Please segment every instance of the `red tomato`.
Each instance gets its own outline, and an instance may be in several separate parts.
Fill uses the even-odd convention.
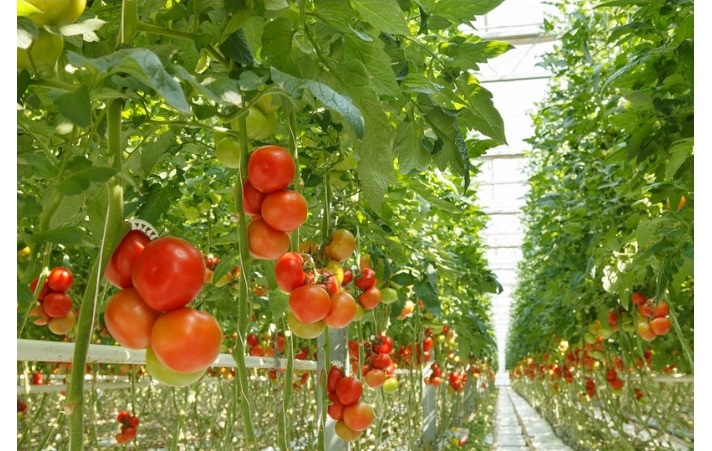
[[[43,302],[46,295],[50,293],[52,291],[49,287],[45,281],[39,293],[37,299],[39,303]],[[39,281],[39,277],[35,277],[29,286],[30,290],[34,293],[37,287]]]
[[[361,294],[358,298],[360,304],[367,310],[373,309],[380,303],[382,295],[379,289],[374,286]]]
[[[371,406],[361,402],[356,403],[356,404],[345,407],[343,413],[343,421],[349,429],[360,432],[368,428],[373,422],[375,416]]]
[[[275,230],[260,219],[254,219],[247,225],[248,243],[249,251],[251,256],[256,259],[271,260],[275,260],[284,254],[289,251],[290,243],[289,235],[285,232]]]
[[[117,293],[109,299],[104,314],[105,324],[112,337],[120,344],[129,349],[144,349],[150,346],[151,335],[154,324],[161,313],[148,306],[132,286]]]
[[[356,302],[352,295],[346,291],[340,291],[331,296],[330,301],[331,306],[328,315],[324,318],[324,322],[330,327],[338,329],[345,327],[352,321],[356,314]]]
[[[133,276],[134,265],[139,255],[151,240],[145,233],[139,230],[130,230],[123,238],[113,253],[105,271],[105,277],[110,283],[118,288],[127,288],[133,286],[132,276]]]
[[[364,378],[367,385],[372,388],[377,388],[382,386],[385,382],[388,377],[385,371],[378,369],[372,369],[367,372]]]
[[[260,215],[263,201],[267,195],[255,189],[249,181],[249,177],[247,177],[243,184],[242,196],[243,202],[243,209],[246,214],[253,215]]]
[[[360,399],[363,392],[363,387],[361,382],[353,376],[347,376],[338,381],[335,392],[340,402],[346,407],[356,404]]]
[[[373,287],[376,283],[375,272],[372,268],[364,268],[362,271],[362,275],[357,278],[354,283],[360,290],[365,291]]]
[[[329,294],[322,287],[315,285],[305,285],[294,290],[290,293],[289,302],[290,310],[299,321],[308,324],[323,320],[328,314],[330,310],[331,302]]]
[[[190,243],[180,238],[165,236],[148,243],[135,261],[133,273],[133,284],[138,294],[146,303],[151,308],[158,311],[166,311],[182,307],[192,301],[201,291],[204,283],[205,265],[201,252]]]
[[[249,157],[247,168],[247,175],[253,187],[264,193],[269,193],[285,189],[294,179],[296,168],[294,160],[287,150],[279,146],[273,145],[266,145],[255,150]]]
[[[223,334],[217,319],[209,313],[203,312],[190,307],[183,307],[161,314],[153,326],[150,340],[152,349],[159,361],[172,370],[181,372],[194,373],[207,368],[215,361],[220,352]]]
[[[51,292],[45,296],[42,306],[46,315],[52,318],[61,318],[66,316],[71,311],[72,305],[72,300],[70,296],[62,292]]]
[[[329,270],[325,269],[317,269],[318,279],[320,279],[319,286],[326,290],[329,296],[333,296],[337,292],[339,288],[338,282],[335,276]]]
[[[343,419],[343,414],[344,406],[337,400],[332,402],[332,404],[328,406],[327,412],[331,418],[337,421]]]
[[[343,370],[337,365],[332,365],[327,376],[327,393],[334,393],[336,389],[336,386],[338,383],[344,376]]]
[[[53,269],[48,276],[46,281],[46,285],[52,290],[58,292],[65,292],[70,289],[73,283],[74,279],[73,273],[66,267],[61,266]]]
[[[286,252],[276,260],[274,269],[278,287],[285,292],[290,293],[295,289],[305,284],[307,277],[303,268],[304,260],[302,256],[296,252]]]
[[[297,229],[303,225],[306,220],[308,212],[308,205],[306,200],[303,195],[295,191],[289,190],[281,190],[268,194],[264,199],[261,206],[261,215],[264,221],[274,229],[285,232],[290,232]]]

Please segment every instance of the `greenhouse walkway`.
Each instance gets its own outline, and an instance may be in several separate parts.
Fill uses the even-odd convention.
[[[497,403],[496,422],[494,434],[494,445],[492,449],[505,451],[510,450],[567,451],[573,450],[563,443],[560,438],[556,436],[550,424],[523,398],[519,395],[508,385],[500,385]]]

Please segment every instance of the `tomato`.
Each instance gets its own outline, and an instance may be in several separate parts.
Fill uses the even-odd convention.
[[[340,380],[344,377],[344,373],[341,367],[337,365],[332,365],[329,370],[327,377],[327,393],[334,393],[336,389],[336,386]]]
[[[266,112],[255,106],[249,106],[246,121],[247,134],[248,138],[262,140],[268,138],[273,134],[276,127],[277,117],[276,113],[272,111]],[[232,122],[233,128],[239,128],[239,121],[236,120]]]
[[[335,276],[329,271],[325,269],[317,269],[316,272],[319,280],[318,285],[325,289],[329,295],[329,296],[333,296],[339,289],[338,283]]]
[[[247,168],[247,176],[250,180],[250,183],[258,190],[264,193],[269,193],[285,189],[293,180],[296,172],[296,168],[294,160],[287,150],[279,146],[273,145],[266,145],[255,150],[249,157]]]
[[[355,431],[349,428],[343,420],[338,420],[334,426],[335,432],[338,437],[346,442],[352,442],[356,440],[361,436],[362,432],[360,431]]]
[[[49,315],[46,314],[42,305],[35,305],[30,311],[29,315],[29,319],[33,322],[33,324],[42,326],[47,324],[50,319]]]
[[[355,238],[351,232],[345,229],[337,229],[332,233],[331,240],[325,247],[324,250],[328,258],[342,262],[348,259],[353,253],[355,249]]]
[[[23,0],[27,3],[31,4],[39,11],[33,12],[27,16],[40,28],[44,25],[67,25],[75,22],[82,14],[86,6],[86,0]]]
[[[216,157],[221,164],[226,167],[235,169],[240,167],[241,159],[241,147],[240,140],[233,136],[225,134],[226,135],[220,135],[216,134],[215,141],[215,146]]]
[[[295,336],[306,339],[312,339],[318,337],[324,332],[326,325],[323,320],[312,323],[306,323],[299,321],[293,313],[290,310],[287,314],[287,320],[289,329]]]
[[[331,300],[329,294],[322,287],[315,285],[304,285],[293,290],[289,297],[289,302],[290,310],[299,321],[308,324],[323,320],[329,313],[331,306]]]
[[[61,318],[66,316],[71,311],[72,305],[72,300],[70,296],[62,292],[49,292],[44,299],[42,306],[46,315],[52,318]]]
[[[658,336],[662,335],[666,335],[669,331],[671,327],[671,321],[666,317],[655,317],[650,323],[650,330]]]
[[[248,245],[250,254],[254,259],[272,260],[276,260],[284,254],[289,251],[290,243],[289,235],[285,232],[279,231],[274,229],[260,219],[254,219],[247,225]]]
[[[279,109],[280,105],[273,102],[273,98],[272,94],[268,93],[262,95],[255,101],[254,106],[260,109],[264,114],[268,114],[276,111]]]
[[[118,288],[127,288],[133,286],[133,278],[134,265],[138,257],[145,247],[151,240],[147,234],[139,230],[130,230],[122,239],[114,251],[106,268],[104,276],[112,285]]]
[[[356,378],[352,376],[345,376],[337,382],[335,392],[339,400],[345,407],[354,405],[358,402],[362,395],[363,391],[362,383]]]
[[[38,71],[53,69],[63,50],[64,43],[61,35],[51,33],[42,28],[37,38],[29,49],[25,49],[17,48],[17,71],[23,70],[32,71],[34,67]]]
[[[362,271],[367,268],[372,268],[373,264],[372,263],[372,259],[370,255],[371,254],[362,254],[359,259],[359,269]]]
[[[53,269],[49,274],[45,283],[54,291],[59,292],[65,292],[70,289],[73,283],[74,279],[73,273],[65,267],[61,266]]]
[[[314,254],[318,252],[319,250],[319,246],[315,241],[311,240],[305,240],[299,244],[299,248],[298,249],[300,253]]]
[[[380,289],[381,293],[381,301],[385,304],[391,304],[395,302],[398,298],[398,294],[397,290],[391,287],[384,287]]]
[[[655,339],[657,335],[652,329],[651,331],[650,323],[645,321],[638,322],[637,330],[640,337],[647,341],[651,341]]]
[[[304,260],[300,253],[294,252],[288,252],[277,258],[274,268],[276,281],[279,288],[285,292],[290,293],[295,289],[302,286],[306,283],[307,277],[303,268]]]
[[[385,369],[392,365],[392,360],[388,354],[384,352],[380,352],[371,362],[371,366],[376,369]]]
[[[49,287],[45,281],[37,297],[38,302],[43,302],[44,298],[52,291]],[[39,277],[35,277],[29,286],[30,289],[33,294],[35,293],[39,280]]]
[[[161,313],[148,306],[132,286],[117,293],[109,299],[104,314],[105,324],[112,337],[120,344],[129,349],[144,349],[150,346],[151,333],[154,325]]]
[[[652,315],[655,318],[664,317],[668,315],[669,313],[669,308],[668,304],[664,301],[661,301],[660,303],[653,308]]]
[[[365,313],[365,309],[357,301],[356,306],[356,312],[352,321],[359,321],[364,317]]]
[[[220,352],[223,334],[217,319],[209,313],[203,312],[190,307],[182,307],[159,315],[153,327],[150,338],[151,346],[159,361],[172,370],[191,373],[206,369],[215,361]]]
[[[308,212],[308,205],[306,200],[303,195],[295,191],[289,190],[280,190],[266,195],[261,206],[261,216],[266,223],[276,230],[286,232],[290,232],[297,229],[303,225],[306,220]]]
[[[373,287],[359,295],[358,300],[361,305],[367,310],[370,310],[374,308],[380,303],[382,295],[379,289],[375,287]]]
[[[354,431],[362,431],[368,428],[373,422],[375,416],[371,406],[361,402],[345,407],[343,414],[343,420],[348,428]]]
[[[363,291],[366,291],[373,287],[376,284],[375,271],[369,268],[364,268],[361,275],[356,278],[355,282],[356,287]]]
[[[338,285],[342,286],[343,284],[345,272],[343,265],[339,262],[334,260],[329,260],[326,265],[325,269],[332,273],[334,276]]]
[[[388,377],[385,371],[378,369],[372,369],[367,372],[364,378],[367,385],[372,388],[377,388],[383,386]]]
[[[347,286],[352,282],[353,278],[353,273],[351,269],[350,268],[346,268],[344,269],[343,270],[343,277],[341,283],[342,286]]]
[[[173,370],[160,362],[151,347],[146,348],[146,349],[146,370],[151,377],[161,383],[166,385],[178,387],[190,385],[198,381],[206,373],[207,369],[199,370],[195,372],[181,372]]]
[[[58,335],[64,335],[70,331],[76,323],[76,315],[71,310],[66,316],[62,317],[50,318],[47,324],[48,327],[51,332]]]
[[[254,188],[249,181],[249,177],[247,177],[243,184],[242,196],[243,202],[243,211],[247,214],[254,216],[255,215],[261,215],[261,209],[263,201],[267,194],[261,192]]]
[[[205,271],[205,263],[201,252],[190,243],[177,237],[166,236],[159,238],[148,243],[135,261],[132,280],[138,294],[146,303],[151,308],[158,311],[166,311],[181,307],[192,301],[202,291]]]
[[[390,378],[387,378],[383,385],[383,391],[387,394],[389,394],[397,392],[399,387],[399,383],[397,379],[393,377],[388,377]]]
[[[631,296],[631,301],[636,305],[640,305],[644,304],[647,300],[646,296],[640,292],[633,292]]]
[[[356,314],[356,302],[352,295],[346,291],[340,291],[331,296],[330,301],[330,309],[327,315],[324,319],[324,322],[330,327],[337,329],[345,327],[351,322]]]

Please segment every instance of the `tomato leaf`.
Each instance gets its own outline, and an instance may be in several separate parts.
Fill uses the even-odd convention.
[[[106,24],[106,22],[97,18],[92,18],[81,22],[77,22],[73,24],[62,26],[60,30],[63,36],[71,36],[82,35],[82,40],[88,42],[100,42],[100,37],[94,32]]]
[[[147,142],[139,148],[140,154],[141,169],[144,175],[148,176],[156,165],[165,155],[171,147],[172,145],[176,145],[176,137],[174,132],[169,130],[164,133],[159,135],[155,141]]]
[[[230,35],[240,29],[251,15],[254,9],[254,0],[238,0],[228,3],[231,8],[232,16],[226,25],[223,31],[223,36],[225,37]]]
[[[289,295],[285,293],[278,289],[274,289],[269,291],[268,296],[270,309],[274,318],[278,318],[289,311]]]
[[[453,22],[459,23],[462,22],[466,23],[474,20],[475,16],[486,14],[501,4],[504,0],[417,0],[417,3],[421,5],[430,15],[439,15]]]
[[[314,2],[315,6],[314,15],[320,20],[329,26],[345,34],[352,31],[349,24],[351,24],[353,20],[353,15],[348,3],[341,0],[315,0]]]
[[[181,192],[173,185],[168,185],[160,188],[153,186],[146,198],[145,202],[137,209],[136,217],[144,220],[150,223],[157,223],[162,215],[170,208],[171,203],[171,199],[180,198]]]
[[[54,102],[57,107],[59,112],[73,123],[79,127],[86,128],[91,125],[91,113],[92,113],[89,93],[87,85],[83,85],[72,91],[64,92],[54,97]]]
[[[109,55],[91,60],[73,52],[68,52],[67,58],[72,65],[83,67],[91,67],[101,72],[104,77],[114,74],[128,74],[134,77],[139,81],[152,88],[165,99],[167,103],[183,113],[190,114],[190,108],[181,87],[166,71],[157,55],[146,48],[131,48],[119,50]]]
[[[395,148],[398,158],[399,169],[401,173],[406,174],[413,172],[419,172],[428,168],[431,162],[431,156],[422,145],[419,135],[421,132],[414,121],[409,120],[401,123],[398,127],[395,142]]]
[[[219,48],[224,55],[233,61],[244,66],[251,67],[254,65],[254,58],[244,34],[243,30],[238,30],[227,38],[224,42],[220,44]]]
[[[439,319],[441,316],[441,305],[439,297],[430,283],[421,281],[414,285],[413,289],[417,297],[422,300],[425,306],[426,310]]]
[[[261,56],[264,58],[279,58],[289,54],[292,48],[292,39],[293,33],[289,19],[282,17],[269,22],[264,26],[264,30],[262,34],[262,45]]]
[[[376,40],[372,42],[366,42],[353,36],[346,36],[344,54],[345,61],[360,61],[364,66],[374,90],[387,96],[398,97],[401,93],[396,80],[395,74],[391,68],[391,59],[383,49],[384,43],[380,40]]]
[[[117,173],[117,170],[113,168],[91,166],[72,173],[57,185],[57,190],[64,195],[69,195],[78,194],[88,189],[91,183],[103,183],[109,180],[113,175]]]
[[[46,232],[36,234],[36,236],[46,241],[66,245],[73,245],[86,244],[86,232],[76,227],[65,227],[65,228],[50,230]]]
[[[400,8],[395,0],[352,0],[353,6],[363,19],[370,23],[374,28],[387,33],[403,35],[410,35],[410,31],[406,22],[403,12]]]
[[[32,20],[26,17],[17,16],[17,47],[21,49],[25,49],[29,48],[33,41],[37,39],[39,35],[39,30]]]
[[[305,89],[309,91],[317,98],[328,107],[341,114],[351,127],[358,138],[362,138],[364,134],[364,119],[361,112],[352,102],[350,98],[335,91],[328,86],[322,83],[310,80],[303,80],[284,73],[272,67],[271,72],[272,80],[279,85],[292,96],[301,98],[301,90]]]

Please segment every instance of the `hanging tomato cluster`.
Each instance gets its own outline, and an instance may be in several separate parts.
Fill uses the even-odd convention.
[[[388,378],[395,378],[395,372],[396,366],[390,357],[390,353],[394,347],[393,339],[384,334],[379,334],[372,342],[370,348],[366,350],[365,361],[361,371],[362,376],[369,387],[376,388],[383,386]],[[358,356],[357,352],[354,356]]]
[[[637,306],[638,312],[638,320],[637,331],[640,337],[647,341],[652,341],[658,336],[666,335],[670,331],[671,325],[669,317],[669,305],[664,301],[655,303],[653,298],[649,299],[643,294],[639,292],[634,292],[631,297],[632,302]]]
[[[206,270],[204,257],[192,244],[180,238],[168,236],[151,240],[142,231],[132,230],[126,234],[112,255],[105,274],[108,281],[121,289],[109,299],[104,314],[107,330],[118,343],[129,349],[146,349],[146,366],[149,373],[156,379],[169,385],[185,385],[197,381],[218,356],[222,342],[222,330],[216,318],[210,314],[187,306],[202,291]]]
[[[459,393],[463,391],[466,385],[467,381],[467,372],[462,370],[458,371],[453,371],[449,372],[447,377],[449,386],[454,392]]]
[[[328,398],[332,403],[328,406],[327,413],[332,419],[336,420],[335,431],[338,437],[347,442],[357,441],[363,431],[371,425],[375,416],[371,406],[361,401],[363,386],[360,380],[351,376],[345,376],[342,368],[336,364],[332,364],[327,376],[327,390]]]
[[[67,267],[62,266],[52,269],[44,283],[37,297],[38,304],[33,307],[30,312],[30,319],[37,325],[47,325],[50,331],[58,335],[63,335],[69,332],[73,328],[76,323],[76,315],[72,310],[73,302],[70,296],[66,292],[72,287],[74,280],[73,273]],[[40,279],[37,276],[30,284],[30,289],[34,294]]]
[[[290,244],[289,233],[299,228],[306,220],[308,212],[308,203],[301,193],[286,188],[293,182],[296,171],[296,166],[293,158],[286,149],[275,145],[266,145],[256,149],[249,157],[247,167],[247,177],[243,184],[243,211],[253,217],[247,227],[248,245],[251,256],[256,259],[275,260],[288,251]]]
[[[127,410],[121,410],[117,416],[117,420],[121,427],[121,432],[115,435],[118,444],[124,444],[134,439],[136,435],[138,426],[140,422],[138,417],[131,415]]]

